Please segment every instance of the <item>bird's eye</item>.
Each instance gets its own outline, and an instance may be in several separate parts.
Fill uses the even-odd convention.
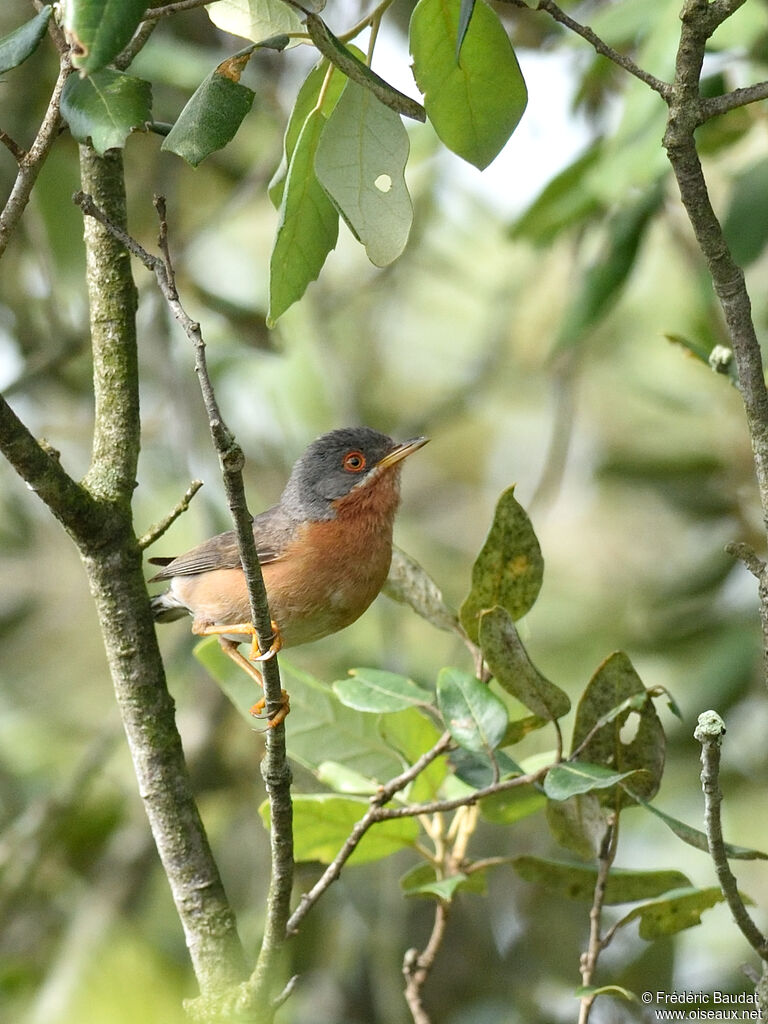
[[[362,452],[355,450],[346,453],[343,459],[343,467],[345,471],[356,473],[361,472],[366,467],[366,458]]]

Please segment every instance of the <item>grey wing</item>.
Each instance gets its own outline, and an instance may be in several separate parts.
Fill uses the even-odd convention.
[[[154,557],[149,559],[150,563],[164,566],[149,582],[161,581],[177,576],[192,575],[219,569],[241,567],[235,531],[229,531],[213,537],[178,557]],[[276,506],[254,518],[253,527],[260,565],[279,560],[281,553],[294,530]]]

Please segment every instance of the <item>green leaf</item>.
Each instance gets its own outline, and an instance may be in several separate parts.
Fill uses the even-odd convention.
[[[385,266],[398,257],[405,247],[410,230],[413,212],[404,177],[409,148],[408,136],[399,117],[380,103],[372,93],[350,81],[331,114],[318,146],[315,162],[315,171],[320,182],[365,248],[369,259],[375,266]]]
[[[218,28],[229,33],[258,42],[283,34],[301,32],[303,27],[300,15],[282,0],[218,0],[205,8],[210,19]]]
[[[599,851],[606,832],[606,820],[598,801],[593,793],[585,793],[563,801],[549,800],[546,809],[547,823],[553,837],[558,843],[584,860],[593,860]]]
[[[453,668],[442,668],[438,676],[437,685],[437,701],[443,719],[454,740],[462,747],[477,752],[490,751],[499,745],[505,733],[508,717],[506,706],[484,683],[472,676]]]
[[[319,144],[328,123],[320,110],[313,110],[304,123],[291,158],[281,202],[279,223],[270,261],[269,306],[267,321],[270,326],[296,301],[301,298],[309,283],[317,278],[328,254],[335,247],[338,236],[338,213],[315,175],[314,164]]]
[[[475,789],[483,788],[493,783],[496,778],[504,779],[523,774],[523,770],[517,762],[500,750],[494,751],[492,756],[460,748],[451,752],[450,762],[458,779]]]
[[[556,764],[548,773],[544,781],[544,791],[550,800],[560,801],[595,790],[612,787],[637,774],[639,770],[631,770],[623,772],[617,772],[598,764],[594,764],[578,761],[577,762]]]
[[[440,737],[440,732],[433,721],[414,707],[384,716],[379,720],[379,730],[384,742],[401,756],[406,766],[411,766],[424,754],[435,746]],[[435,800],[439,795],[440,789],[448,773],[448,765],[446,755],[442,755],[430,763],[414,780],[408,790],[408,798],[410,802],[419,802]]]
[[[491,823],[501,825],[509,825],[532,815],[536,813],[546,806],[547,801],[542,792],[531,783],[500,791],[482,799],[480,803],[480,811],[483,818]]]
[[[636,797],[636,802],[661,820],[682,840],[689,845],[697,849],[708,852],[708,841],[705,833],[662,811],[646,801]],[[754,860],[755,859],[768,860],[768,854],[752,849],[725,843],[724,847],[728,859]]]
[[[482,613],[498,606],[506,609],[514,621],[523,617],[534,603],[541,587],[543,575],[543,560],[540,547],[530,520],[520,504],[514,499],[514,486],[502,492],[496,507],[492,526],[473,567],[471,591],[461,607],[459,615],[461,623],[471,640],[477,644],[479,637],[479,620]]]
[[[525,855],[515,858],[512,862],[514,869],[524,880],[541,884],[560,893],[570,899],[592,901],[598,874],[596,868]],[[610,905],[653,898],[676,888],[690,885],[690,881],[680,872],[672,870],[644,871],[630,869],[612,868],[607,880],[604,903]]]
[[[67,79],[62,93],[61,112],[77,142],[89,143],[100,156],[109,149],[122,147],[131,131],[144,129],[146,124],[151,118],[151,85],[147,82],[110,69],[102,69],[83,79],[73,74]]]
[[[523,238],[538,246],[548,246],[565,229],[582,222],[600,213],[603,207],[591,191],[583,185],[585,176],[598,161],[602,151],[599,143],[592,146],[581,156],[552,179],[534,201],[515,223],[510,232],[512,238]]]
[[[391,599],[408,605],[420,616],[437,628],[445,631],[462,633],[456,613],[445,601],[442,593],[436,583],[418,563],[399,548],[394,545],[389,574],[382,591]]]
[[[503,608],[498,606],[481,614],[479,635],[480,645],[487,664],[500,685],[539,717],[548,720],[556,720],[570,711],[570,699],[564,691],[541,675],[530,660],[509,613]]]
[[[646,774],[635,776],[630,783],[624,782],[619,799],[622,806],[632,802],[630,794],[649,800],[658,790],[664,765],[665,749],[664,731],[652,702],[626,654],[616,651],[601,664],[584,691],[577,708],[572,741],[574,751],[580,747],[579,760],[606,766],[613,771],[622,772],[644,769]],[[612,805],[617,798],[615,789],[600,792],[601,802]],[[636,695],[642,708],[638,711],[628,699]],[[627,707],[614,717],[614,708]],[[636,726],[632,737],[626,732]]]
[[[586,272],[562,318],[562,325],[556,344],[556,351],[577,344],[583,337],[607,312],[631,273],[635,263],[640,244],[651,221],[662,205],[664,194],[663,180],[659,180],[646,190],[640,199],[623,208],[609,221],[602,250],[598,258]]]
[[[365,813],[369,805],[367,800],[326,794],[295,794],[293,800],[294,858],[297,862],[316,861],[326,864],[331,862],[344,844],[355,825]],[[413,847],[419,834],[419,827],[414,819],[405,817],[377,823],[368,830],[349,859],[349,863],[359,864],[385,858],[401,849]],[[269,802],[265,800],[258,810],[267,829],[270,823]]]
[[[689,886],[674,889],[665,893],[661,896],[632,909],[627,915],[618,922],[618,928],[625,925],[636,919],[640,919],[639,934],[642,939],[650,941],[666,936],[672,935],[701,923],[701,913],[725,900],[719,886],[700,890]]]
[[[255,96],[254,91],[239,83],[240,75],[249,58],[250,54],[233,57],[223,62],[206,77],[185,105],[172,129],[161,145],[161,149],[175,153],[195,167],[212,153],[223,148],[231,141],[251,107]]]
[[[519,122],[527,104],[527,90],[507,33],[494,11],[482,0],[476,0],[457,60],[457,41],[460,35],[462,0],[419,0],[410,21],[410,47],[414,60],[414,75],[425,100],[427,113],[439,137],[448,148],[480,169],[484,168],[498,155]]]
[[[406,677],[386,671],[366,668],[350,669],[351,678],[337,681],[332,684],[334,691],[343,704],[359,711],[379,713],[399,711],[416,706],[427,706],[433,704],[433,694]]]
[[[339,98],[347,82],[346,76],[323,58],[310,72],[300,88],[289,119],[284,137],[283,158],[269,185],[269,198],[278,209],[282,199],[287,172],[303,127],[310,114],[317,108],[327,119]]]
[[[323,762],[334,761],[380,784],[399,774],[402,769],[401,760],[380,737],[376,718],[345,708],[337,699],[330,687],[292,665],[288,659],[281,655],[280,666],[283,684],[290,694],[291,709],[285,736],[289,757],[316,774]],[[210,637],[195,645],[194,655],[216,681],[251,729],[260,729],[264,726],[250,716],[249,709],[261,694],[252,680],[223,653],[216,638]]]
[[[432,865],[425,863],[418,865],[401,877],[400,884],[404,895],[411,897],[435,897],[449,903],[458,891],[466,891],[482,894],[486,891],[485,870],[473,872],[469,875],[459,872],[444,878],[438,878],[435,869]]]
[[[459,19],[455,51],[455,63],[459,64],[461,50],[470,22],[474,10],[475,0],[461,0],[459,15]]]
[[[378,787],[375,781],[347,766],[334,761],[325,761],[320,763],[317,770],[317,778],[324,784],[338,793],[348,795],[374,795],[377,791]]]
[[[52,6],[46,5],[34,17],[0,40],[0,75],[20,65],[35,51],[45,35],[52,11]]]
[[[343,44],[331,31],[321,18],[309,11],[306,15],[305,26],[315,46],[327,59],[344,73],[348,79],[370,92],[380,103],[396,113],[401,114],[422,122],[426,120],[425,110],[419,103],[388,84],[360,59],[354,51]]]
[[[638,997],[631,991],[621,986],[613,984],[598,986],[579,986],[574,992],[574,996],[578,998],[591,997],[595,997],[599,995],[605,995],[616,996],[630,1002],[639,1002]]]
[[[64,30],[72,45],[72,65],[84,74],[93,74],[106,66],[120,53],[130,40],[142,19],[146,6],[146,0],[69,0],[65,6]]]
[[[742,267],[748,266],[759,257],[768,241],[768,159],[762,158],[746,169],[732,176],[730,201],[723,222],[723,232],[734,259]]]
[[[540,729],[549,724],[550,720],[549,717],[543,717],[535,715],[530,715],[522,718],[510,721],[503,740],[501,746],[505,747],[515,745],[531,733]]]

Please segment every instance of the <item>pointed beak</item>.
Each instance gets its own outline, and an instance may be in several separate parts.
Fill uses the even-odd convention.
[[[396,464],[424,446],[428,442],[429,438],[422,436],[400,443],[383,457],[376,465],[376,469],[380,471],[390,467]]]

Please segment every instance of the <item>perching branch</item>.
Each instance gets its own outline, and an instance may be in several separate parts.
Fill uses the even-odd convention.
[[[746,939],[764,962],[768,962],[768,941],[749,915],[739,892],[737,881],[729,866],[723,838],[720,810],[722,799],[722,792],[719,785],[720,747],[726,730],[723,721],[715,711],[708,711],[700,714],[694,736],[701,745],[701,780],[705,803],[705,829],[710,853],[721,889],[737,925]]]
[[[422,989],[430,973],[444,937],[451,904],[439,899],[436,904],[433,928],[426,946],[422,952],[414,948],[408,950],[404,956],[403,967],[403,974],[405,978],[405,998],[415,1024],[431,1024],[431,1020],[424,1006],[422,998]]]
[[[590,915],[590,929],[587,949],[582,956],[581,965],[582,984],[586,987],[592,985],[600,954],[606,943],[601,933],[602,925],[602,916],[605,899],[606,888],[611,868],[616,856],[618,837],[618,815],[614,815],[607,825],[598,858],[598,869]],[[594,995],[585,995],[580,1002],[579,1024],[587,1024],[595,999]]]
[[[160,223],[159,243],[162,257],[150,254],[122,228],[105,215],[90,195],[80,192],[74,198],[85,214],[97,221],[152,272],[169,307],[195,347],[195,366],[208,418],[212,439],[220,461],[225,490],[237,537],[241,561],[248,586],[252,618],[262,650],[267,650],[273,639],[270,615],[242,479],[244,456],[222,417],[208,373],[204,342],[199,324],[190,318],[180,301],[170,254],[164,198],[156,197],[155,203]],[[237,999],[238,1012],[260,1015],[263,1020],[271,1020],[272,987],[277,979],[276,962],[279,950],[285,938],[293,875],[292,814],[290,794],[291,773],[286,754],[284,725],[268,729],[262,771],[270,803],[272,864],[264,935],[257,965],[249,981],[240,987]],[[276,657],[262,663],[267,714],[278,710],[282,704],[279,670]],[[203,999],[203,1005],[192,1009],[198,1015],[209,1012],[208,1001]]]

